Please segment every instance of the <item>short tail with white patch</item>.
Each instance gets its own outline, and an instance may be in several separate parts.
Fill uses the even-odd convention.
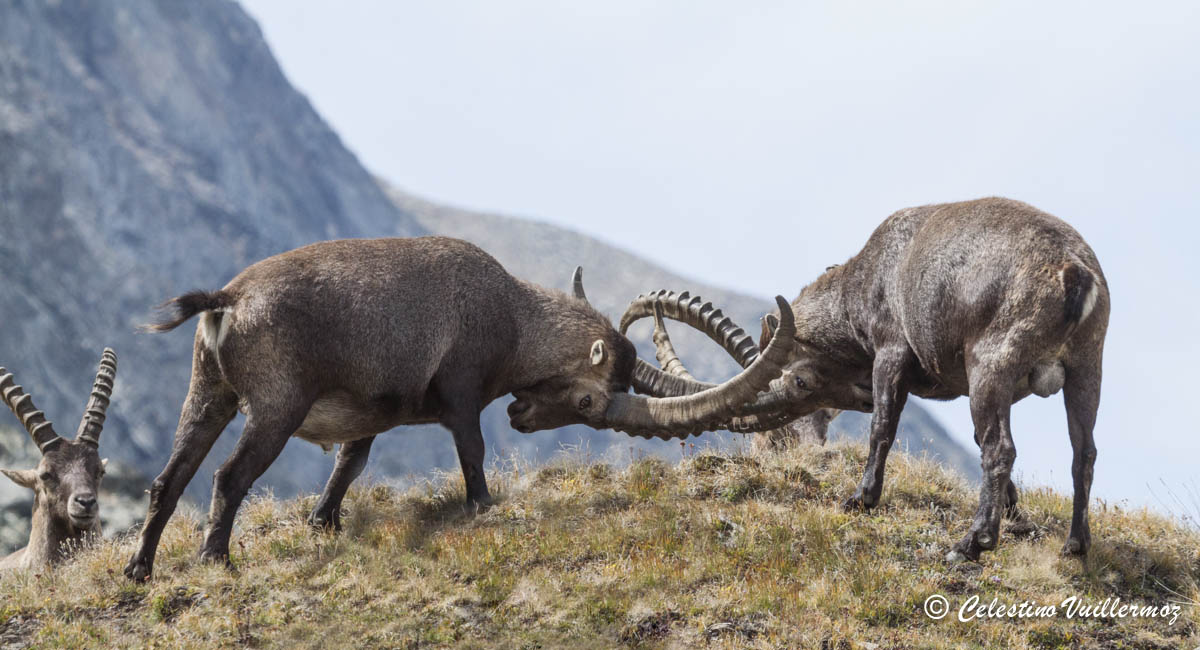
[[[1074,325],[1083,321],[1089,316],[1095,305],[1098,293],[1098,288],[1094,275],[1084,267],[1074,262],[1069,262],[1063,268],[1060,275],[1065,295],[1064,302],[1064,315],[1066,323]]]
[[[161,305],[159,309],[164,312],[164,319],[141,327],[142,331],[157,332],[166,332],[174,329],[198,314],[204,313],[206,317],[203,322],[205,330],[204,335],[210,346],[219,345],[225,312],[231,311],[235,300],[226,292],[220,290],[211,292],[194,291],[169,300]]]

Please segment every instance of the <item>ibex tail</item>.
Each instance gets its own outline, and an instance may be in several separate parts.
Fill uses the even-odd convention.
[[[208,292],[202,291],[193,291],[169,300],[162,304],[159,308],[164,314],[164,319],[153,323],[144,325],[139,329],[150,332],[166,332],[174,329],[198,314],[205,312],[221,312],[229,310],[234,304],[233,298],[222,290]]]
[[[1060,276],[1062,281],[1065,295],[1064,304],[1064,313],[1065,321],[1069,324],[1076,324],[1086,319],[1094,307],[1097,299],[1098,291],[1094,275],[1083,266],[1075,262],[1069,262],[1064,266]]]

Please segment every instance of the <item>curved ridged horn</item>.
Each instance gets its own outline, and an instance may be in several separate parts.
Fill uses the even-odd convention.
[[[632,302],[621,319],[620,330],[624,334],[630,325],[641,318],[653,315],[656,307],[661,309],[664,316],[682,322],[702,331],[719,344],[745,369],[758,357],[759,348],[752,338],[739,326],[711,303],[686,291],[681,293],[665,290],[660,290],[640,295]],[[698,392],[715,386],[706,382],[682,381],[640,360],[632,377],[633,388],[638,393],[661,397],[676,396]],[[659,327],[655,325],[656,345],[661,353],[662,346],[657,344]]]
[[[639,358],[636,362],[631,384],[635,392],[656,397],[668,397],[692,394],[715,387],[716,384],[696,380],[686,369],[675,352],[662,318],[662,305],[654,303],[655,325],[653,340],[656,346],[656,357],[665,370],[661,370]]]
[[[654,306],[655,325],[653,339],[656,346],[656,356],[663,370],[655,369],[648,364],[642,363],[655,372],[640,375],[646,385],[652,385],[659,391],[651,394],[658,397],[689,394],[710,388],[716,385],[694,380],[686,370],[674,349],[662,318],[662,305],[656,302]],[[795,404],[801,397],[790,394],[793,384],[783,382],[783,378],[773,381],[767,393],[760,393],[753,404],[739,411],[739,415],[720,428],[738,433],[751,433],[771,430],[788,424],[796,419]],[[779,325],[779,318],[768,313],[763,319],[773,337]],[[677,378],[687,379],[691,381],[671,381]],[[661,375],[667,375],[666,381],[662,381]],[[635,383],[639,377],[635,373]]]
[[[117,358],[114,351],[110,348],[106,348],[103,353],[88,403],[76,434],[76,440],[89,443],[98,447],[100,435],[106,418],[106,412],[110,402],[115,380],[117,364]]]
[[[654,397],[668,397],[692,394],[715,387],[717,384],[710,383],[669,374],[640,358],[635,361],[635,367],[631,381],[631,385],[636,393]]]
[[[44,453],[63,440],[54,430],[51,422],[46,419],[43,411],[37,409],[29,394],[24,393],[23,388],[15,383],[14,376],[4,368],[0,366],[0,396],[22,423],[41,452]]]
[[[687,370],[675,351],[669,337],[663,319],[663,309],[661,303],[654,303],[654,328],[652,339],[656,347],[656,357],[662,369],[669,374],[689,380],[695,379]]]
[[[616,430],[646,437],[653,435],[664,439],[685,438],[694,433],[718,429],[754,402],[758,393],[769,388],[781,374],[791,352],[795,329],[794,318],[786,300],[781,295],[775,299],[780,306],[782,316],[779,333],[757,359],[743,372],[726,382],[694,394],[662,398],[650,398],[622,393],[613,395],[605,415],[606,424]]]
[[[582,266],[577,266],[572,275],[572,288],[574,297],[582,300],[587,301],[587,297],[584,290],[582,277],[583,271]]]
[[[660,290],[640,295],[632,301],[620,321],[619,330],[624,335],[630,325],[638,319],[654,316],[654,304],[661,304],[664,317],[687,324],[702,331],[727,351],[745,369],[760,355],[757,344],[745,331],[711,303],[686,291],[681,293],[665,290]]]

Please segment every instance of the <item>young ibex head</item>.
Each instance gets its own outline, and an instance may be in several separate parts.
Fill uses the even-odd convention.
[[[99,457],[99,440],[110,401],[116,370],[116,357],[111,349],[105,349],[88,404],[74,440],[62,438],[10,373],[0,367],[0,396],[23,424],[43,455],[36,469],[22,470],[1,469],[2,473],[17,484],[34,491],[33,528],[28,546],[0,562],[0,568],[23,567],[53,563],[62,557],[64,544],[101,532],[97,496],[107,460]]]

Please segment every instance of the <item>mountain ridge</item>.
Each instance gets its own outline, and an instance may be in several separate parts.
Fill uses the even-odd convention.
[[[0,358],[56,424],[68,423],[82,411],[102,348],[115,347],[119,359],[116,386],[100,450],[150,481],[166,463],[189,378],[193,338],[190,326],[162,335],[136,335],[135,328],[151,319],[153,306],[192,289],[217,289],[254,261],[316,241],[345,237],[412,236],[466,232],[522,278],[565,290],[575,264],[586,265],[588,291],[602,310],[615,318],[638,292],[669,285],[705,292],[750,328],[769,303],[692,282],[610,245],[547,225],[456,210],[385,190],[284,76],[256,24],[237,4],[224,0],[178,3],[126,0],[50,4],[17,0],[0,5],[0,333]],[[675,446],[581,427],[523,436],[508,428],[501,399],[483,413],[489,458],[499,460],[514,452],[543,460],[568,444],[620,456],[678,453]],[[437,426],[422,426],[379,437],[367,472],[392,479],[458,467],[450,435]],[[287,496],[321,489],[334,460],[313,445],[293,440],[256,486]],[[719,380],[732,374],[737,366],[698,334],[677,328],[679,346],[698,376]],[[218,440],[187,489],[190,499],[207,501],[211,475],[232,449],[242,428],[240,415]],[[17,457],[27,441],[11,435],[0,443],[0,463]],[[648,336],[633,331],[643,355],[653,358]],[[711,433],[701,443],[740,444],[739,440]],[[22,502],[10,492],[0,492],[0,508]]]

